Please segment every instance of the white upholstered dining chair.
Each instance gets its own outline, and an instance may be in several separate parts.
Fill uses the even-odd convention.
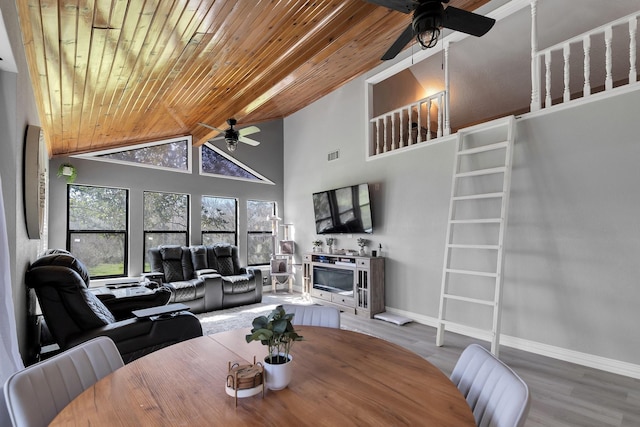
[[[340,328],[340,312],[338,308],[330,306],[310,305],[288,304],[283,304],[283,308],[286,313],[294,313],[292,324],[295,325],[320,326],[322,327]]]
[[[451,375],[451,379],[464,396],[472,410],[477,425],[481,427],[524,427],[530,404],[530,397],[528,386],[515,372],[486,349],[477,344],[471,344],[462,353]]]
[[[102,336],[83,343],[64,352],[15,373],[7,379],[4,385],[4,396],[9,414],[14,427],[43,427],[48,425],[63,408],[82,392],[107,375],[125,365],[115,344],[110,338]]]

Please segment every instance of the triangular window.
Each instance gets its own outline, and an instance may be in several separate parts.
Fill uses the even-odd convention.
[[[189,173],[191,172],[191,158],[192,154],[191,143],[191,136],[187,136],[149,143],[140,144],[124,150],[120,148],[105,150],[76,156],[96,160],[126,164],[134,164],[138,166],[170,170]]]
[[[224,151],[208,143],[201,145],[200,154],[200,174],[231,179],[235,179],[268,184],[274,184],[272,181],[225,153]]]

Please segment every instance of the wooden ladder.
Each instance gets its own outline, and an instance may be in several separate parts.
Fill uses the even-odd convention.
[[[504,242],[507,223],[513,150],[515,117],[511,116],[480,125],[460,130],[457,135],[451,198],[450,202],[437,329],[436,345],[443,346],[445,329],[491,341],[491,352],[498,356],[501,316],[502,279],[504,255]]]

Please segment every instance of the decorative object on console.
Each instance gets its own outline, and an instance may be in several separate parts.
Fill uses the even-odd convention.
[[[368,245],[369,241],[368,239],[361,238],[357,238],[357,243],[360,248],[359,254],[361,255],[365,255],[366,253],[365,249],[364,248]]]
[[[322,248],[321,250],[323,244],[321,240],[317,239],[312,242],[313,246],[313,251],[316,252],[321,252]]]
[[[67,183],[71,184],[76,181],[77,175],[77,169],[72,165],[68,163],[60,165],[57,172],[57,176],[60,177],[64,176]]]
[[[336,239],[331,237],[327,237],[325,240],[328,247],[328,253],[332,254],[334,249],[333,247],[334,243],[335,245]]]
[[[292,372],[292,357],[289,353],[294,342],[303,340],[303,337],[297,333],[291,321],[295,315],[291,313],[286,313],[282,305],[278,305],[268,316],[261,316],[257,317],[253,320],[251,334],[246,335],[246,339],[247,343],[254,341],[260,341],[263,345],[268,346],[268,354],[264,359],[264,366],[266,373],[266,386],[271,390],[280,390],[286,388],[291,380]]]

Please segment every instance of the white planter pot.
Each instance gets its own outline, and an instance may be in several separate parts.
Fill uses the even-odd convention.
[[[268,362],[269,356],[265,357],[264,362],[264,368],[266,375],[266,385],[269,390],[281,390],[287,387],[292,378],[292,356],[289,354],[289,361],[283,364],[271,364]],[[281,352],[280,355],[285,356]]]

